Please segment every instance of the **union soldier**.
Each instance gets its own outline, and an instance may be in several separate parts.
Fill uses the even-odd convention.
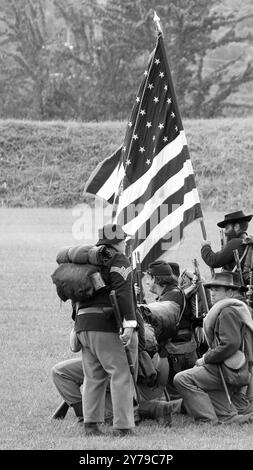
[[[178,286],[179,267],[177,263],[169,263],[159,260],[152,263],[148,266],[146,283],[150,291],[158,295],[156,301],[143,306],[143,313],[147,320],[156,324],[156,334],[160,349],[160,355],[168,358],[170,368],[167,388],[171,396],[178,396],[173,383],[173,378],[176,373],[193,366],[197,358],[197,346],[192,325],[192,313],[189,305],[186,301],[185,297],[182,291]]]
[[[212,268],[222,268],[225,270],[232,271],[235,267],[235,260],[233,250],[238,250],[239,257],[241,260],[241,264],[242,272],[246,258],[246,254],[248,245],[251,240],[247,233],[248,225],[249,221],[252,219],[253,215],[245,215],[242,210],[230,213],[225,215],[224,219],[216,225],[224,230],[225,236],[227,241],[226,245],[219,252],[213,252],[209,241],[203,241],[202,243],[201,254],[202,258],[207,265]]]
[[[249,308],[242,300],[241,292],[247,288],[241,286],[239,274],[226,271],[215,273],[212,280],[204,285],[211,290],[211,301],[213,305],[204,320],[204,330],[210,348],[203,356],[196,361],[196,366],[191,369],[180,372],[174,376],[174,384],[183,399],[183,405],[189,415],[194,417],[196,421],[205,421],[213,424],[222,423],[226,424],[252,422],[253,418],[253,406],[246,397],[242,397],[236,388],[227,385],[227,391],[223,384],[220,369],[221,364],[229,358],[241,348],[243,340],[242,335],[244,324],[253,332],[253,322]],[[252,352],[252,335],[250,333],[251,346],[248,350]],[[229,403],[227,392],[229,392],[231,399]]]
[[[182,399],[167,402],[163,398],[164,389],[167,383],[169,368],[167,360],[159,357],[158,353],[155,353],[152,359],[152,363],[156,372],[155,380],[149,383],[142,380],[138,383],[138,387],[141,400],[138,407],[135,407],[135,424],[138,424],[141,419],[155,419],[159,424],[167,426],[171,424],[172,413],[181,413]],[[59,419],[64,418],[69,407],[73,408],[77,417],[77,422],[83,422],[82,401],[81,389],[84,381],[84,376],[81,357],[69,359],[56,364],[52,369],[52,379],[57,389],[64,401],[54,418]],[[109,383],[106,390],[105,405],[105,422],[111,422],[113,418],[112,404]]]
[[[99,232],[99,239],[96,246],[106,245],[111,249],[112,259],[108,266],[104,267],[101,273],[107,288],[99,290],[94,297],[78,304],[75,320],[75,331],[78,339],[81,344],[82,354],[82,360],[85,378],[83,389],[84,400],[82,400],[84,425],[86,434],[102,434],[98,424],[104,421],[105,400],[106,388],[110,376],[110,382],[113,411],[113,426],[115,435],[122,435],[131,434],[135,425],[134,418],[133,400],[134,392],[133,383],[123,345],[128,345],[134,364],[137,359],[138,341],[136,329],[137,324],[135,312],[136,308],[134,297],[132,281],[132,271],[128,260],[124,253],[126,235],[120,225],[112,224],[106,224]],[[116,321],[111,306],[109,295],[111,289],[115,290],[123,322],[124,333],[119,337]]]

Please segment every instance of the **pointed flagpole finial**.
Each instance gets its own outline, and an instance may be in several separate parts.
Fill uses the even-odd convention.
[[[161,33],[162,35],[162,30],[160,22],[160,19],[155,10],[154,13],[153,19],[156,24],[157,29],[158,33]]]

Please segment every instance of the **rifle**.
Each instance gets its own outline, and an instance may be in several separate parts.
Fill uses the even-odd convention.
[[[240,262],[239,254],[238,249],[234,249],[233,252],[235,260],[238,273],[239,273],[241,285],[243,287],[245,286],[243,276],[242,270]],[[245,293],[243,293],[243,294],[245,298]]]
[[[198,264],[197,259],[193,259],[194,269],[194,281],[193,281],[197,288],[195,295],[196,311],[195,315],[197,319],[199,317],[198,304],[198,296],[200,297],[203,307],[204,311],[204,315],[206,315],[207,314],[209,309],[207,300],[206,295],[200,273]],[[199,350],[201,343],[205,343],[203,328],[201,327],[196,327],[195,330],[195,334],[198,347]]]
[[[203,287],[203,282],[200,275],[200,272],[198,264],[197,259],[194,259],[193,263],[195,268],[195,273],[197,280],[198,289],[201,300],[204,307],[205,316],[208,313],[209,309],[208,303],[204,286]],[[223,386],[225,392],[229,403],[230,405],[232,404],[230,396],[228,390],[221,368],[218,364],[218,368],[221,379]]]
[[[68,411],[69,407],[69,406],[64,400],[55,411],[52,417],[52,419],[64,419]]]
[[[220,229],[220,238],[221,248],[222,250],[225,246],[225,237],[224,230],[222,229]]]
[[[250,278],[249,285],[247,285],[248,290],[246,294],[247,300],[247,302],[250,308],[253,308],[253,257],[252,255],[252,260],[250,272]]]
[[[112,290],[109,295],[110,299],[113,309],[115,317],[116,322],[119,329],[119,335],[121,335],[123,331],[123,325],[119,308],[115,290]],[[124,345],[124,347],[129,367],[130,372],[132,376],[133,383],[135,388],[137,403],[138,405],[140,402],[140,396],[139,392],[135,378],[134,370],[134,366],[132,362],[131,354],[128,346]]]
[[[142,280],[142,273],[140,259],[140,254],[137,250],[137,252],[135,252],[135,260],[136,268],[137,280],[137,284],[140,290],[139,295],[139,303],[143,303],[144,301],[143,291]]]
[[[194,259],[193,261],[194,267],[194,271],[196,278],[196,282],[201,301],[204,308],[204,313],[206,316],[207,312],[208,314],[209,308],[207,300],[206,293],[204,288],[202,279],[200,273],[199,267],[197,259]]]

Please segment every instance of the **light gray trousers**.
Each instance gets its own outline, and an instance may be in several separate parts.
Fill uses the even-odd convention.
[[[209,421],[216,423],[219,421],[224,421],[238,414],[237,410],[233,403],[230,405],[223,386],[217,365],[213,364],[209,364],[204,366],[194,366],[193,368],[177,373],[174,378],[174,384],[183,399],[184,406],[188,414],[198,420]]]
[[[84,375],[83,394],[83,409],[84,423],[93,422],[103,422],[105,411],[105,398],[107,385],[110,377],[110,385],[113,414],[113,427],[123,429],[133,428],[135,426],[134,417],[134,409],[133,405],[134,389],[133,380],[129,368],[125,351],[117,333],[94,331],[82,331],[78,333],[78,338],[82,346],[82,359]],[[138,339],[137,334],[134,330],[131,342],[129,347],[133,364],[137,362],[138,346]]]

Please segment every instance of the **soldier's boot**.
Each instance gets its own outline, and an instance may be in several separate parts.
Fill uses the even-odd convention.
[[[82,401],[76,403],[71,405],[74,410],[75,414],[76,414],[78,423],[82,423],[83,421],[83,416]]]
[[[94,423],[92,422],[90,423],[84,423],[84,431],[87,436],[98,436],[103,434],[103,433],[100,428],[99,429],[98,423]]]
[[[153,419],[157,421],[161,425],[166,426],[171,426],[172,420],[172,407],[170,402],[161,401],[157,400],[151,400],[153,401],[140,402],[139,412],[141,419]]]
[[[69,406],[65,401],[61,403],[55,411],[52,417],[52,419],[64,419],[68,411],[69,407]]]

